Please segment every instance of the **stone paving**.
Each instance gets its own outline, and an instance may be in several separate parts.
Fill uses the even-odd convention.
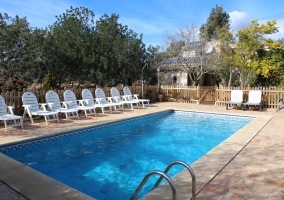
[[[257,110],[251,110],[243,111],[238,108],[234,108],[226,110],[224,106],[200,105],[164,102],[152,104],[149,108],[138,109],[132,110],[126,109],[124,113],[118,113],[108,114],[104,116],[99,112],[97,117],[91,116],[87,119],[82,115],[80,120],[72,120],[68,121],[62,118],[60,123],[51,122],[47,127],[43,119],[36,120],[33,126],[27,119],[24,123],[25,128],[23,130],[15,127],[10,128],[8,133],[5,132],[3,124],[0,124],[0,144],[3,144],[35,137],[40,137],[64,131],[72,130],[101,123],[106,123],[114,120],[131,117],[158,111],[168,108],[193,110],[197,111],[220,112],[230,114],[268,115],[273,117],[255,137],[213,178],[202,190],[198,191],[197,200],[232,199],[234,200],[243,199],[279,200],[284,198],[284,111],[275,112],[276,109],[265,109],[261,112]],[[10,187],[0,180],[0,200],[21,199],[26,199],[23,195],[19,194],[13,186]]]

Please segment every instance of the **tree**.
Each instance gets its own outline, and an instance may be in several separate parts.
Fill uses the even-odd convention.
[[[230,27],[229,28],[230,16],[224,10],[222,6],[215,5],[217,6],[214,8],[212,8],[211,12],[207,20],[207,22],[200,27],[200,32],[204,34],[202,35],[206,35],[207,39],[210,40],[215,39],[219,39],[220,37],[220,32],[223,27],[226,27],[228,31]]]
[[[237,33],[237,37],[239,38],[239,42],[237,43],[235,52],[234,57],[234,63],[237,68],[238,66],[239,80],[239,84],[242,86],[249,84],[253,84],[255,82],[257,73],[264,75],[268,75],[270,70],[266,65],[260,65],[261,59],[261,54],[267,47],[267,45],[272,45],[270,40],[263,37],[268,34],[272,34],[278,31],[278,29],[276,26],[276,20],[269,21],[265,24],[259,25],[258,20],[252,20],[250,25],[246,28],[241,30]]]
[[[82,81],[88,77],[89,72],[89,68],[95,64],[94,51],[95,47],[94,30],[94,13],[86,8],[82,7],[76,8],[71,7],[69,11],[68,9],[63,15],[56,16],[57,20],[52,26],[49,26],[49,28],[46,40],[46,49],[48,60],[48,70],[52,71],[58,83],[76,81]]]
[[[2,14],[0,13],[0,66],[0,71],[1,77],[5,78],[22,77],[26,70],[26,61],[23,56],[27,53],[27,49],[26,45],[30,30],[29,25],[26,18],[20,18],[17,16],[14,18],[10,17],[7,13]]]
[[[168,64],[164,67],[168,70],[175,70],[179,68],[186,71],[188,73],[191,85],[197,85],[200,80],[205,73],[211,73],[215,70],[217,66],[216,59],[217,55],[216,55],[213,50],[211,54],[206,53],[205,48],[208,42],[207,38],[202,34],[198,34],[198,30],[196,26],[192,23],[191,27],[180,28],[178,31],[172,34],[167,34],[165,39],[166,45],[166,51],[168,58]]]
[[[236,69],[233,62],[234,54],[234,52],[231,47],[230,44],[234,45],[235,41],[235,40],[232,33],[228,31],[228,25],[226,25],[220,29],[220,39],[219,48],[220,48],[218,64],[219,66],[217,70],[215,72],[215,77],[219,78],[222,86],[226,86],[230,87],[235,79],[236,77]]]
[[[114,85],[118,83],[122,83],[127,84],[130,79],[139,79],[140,69],[145,63],[145,55],[146,51],[145,49],[145,45],[142,41],[142,35],[139,39],[137,34],[131,30],[129,30],[127,26],[123,26],[122,24],[118,23],[119,16],[114,14],[110,16],[106,15],[102,16],[96,23],[96,32],[97,44],[96,53],[100,62],[98,62],[98,65],[95,71],[95,77],[97,82],[101,85],[106,86],[110,85]]]

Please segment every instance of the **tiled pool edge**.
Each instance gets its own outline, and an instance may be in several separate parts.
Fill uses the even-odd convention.
[[[79,197],[83,194],[77,191],[74,194],[71,187],[65,186],[67,187],[63,190],[61,189],[63,184],[61,184],[57,189],[59,190],[54,190],[55,194],[58,195],[58,198],[53,197],[53,199],[64,199],[68,198],[69,199],[89,199],[85,196],[86,197]],[[36,180],[36,184],[37,183],[33,189],[35,193],[40,193],[40,196],[41,198],[44,192],[45,191],[41,191],[45,187],[42,186],[46,183],[41,183]],[[19,187],[14,185],[12,182],[11,185],[8,181],[8,184],[12,186],[18,191],[21,192],[21,190],[19,191]],[[190,111],[204,113],[213,113],[211,112],[207,112],[191,110],[184,110],[186,111]],[[186,186],[186,194],[189,194],[190,192],[187,184]],[[21,177],[22,183],[25,182],[25,178]],[[13,166],[12,165],[13,169],[18,170],[17,167],[18,166]],[[174,109],[167,109],[164,111],[171,110],[176,110]],[[3,162],[1,162],[0,163],[0,169],[1,171],[1,166]],[[29,179],[29,175],[28,177],[27,175],[26,180]],[[223,114],[225,113],[215,113],[218,114]],[[47,190],[50,189],[49,187],[45,189]],[[27,195],[25,194],[27,193],[23,192],[24,195]],[[15,175],[15,171],[10,173],[14,173]],[[3,180],[1,176],[0,179],[1,180]],[[65,198],[63,198],[64,196],[64,194],[66,198]],[[148,114],[143,114],[146,115],[150,115]],[[194,168],[193,166],[195,165],[192,165],[193,169]],[[50,180],[46,181],[49,182],[50,182]],[[243,116],[245,115],[241,115],[239,116]],[[2,161],[1,156],[0,159]],[[166,197],[163,199],[167,199]],[[93,198],[88,197],[91,199]],[[224,114],[226,115],[228,115],[228,114]],[[189,174],[187,173],[186,173],[187,175]],[[168,188],[165,189],[168,190]],[[171,196],[171,195],[172,194],[168,195]],[[144,115],[139,115],[142,116]],[[269,120],[266,122],[267,123]],[[262,128],[264,125],[261,127]],[[33,140],[35,139],[30,139]],[[223,167],[225,166],[224,164]],[[195,168],[194,170],[196,171]],[[54,181],[53,178],[52,180]],[[5,179],[4,181],[6,182]],[[198,181],[197,183],[199,184]],[[247,116],[246,114],[245,116]],[[103,122],[102,124],[104,124]],[[15,176],[17,176],[16,174]],[[70,191],[71,189],[71,193]],[[53,188],[53,185],[52,186]],[[73,195],[70,195],[71,194]],[[188,200],[188,197],[187,198]]]
[[[17,191],[22,194],[29,199],[47,199],[60,200],[64,199],[77,200],[93,200],[93,198],[59,182],[29,167],[28,167],[21,163],[4,155],[4,154],[0,153],[0,171],[6,173],[0,173],[0,179],[6,184]]]
[[[191,165],[191,166],[195,173],[196,179],[196,194],[207,184],[248,144],[260,131],[272,118],[272,116],[257,116],[251,123],[240,130],[235,134],[213,149]],[[187,200],[191,198],[191,177],[189,172],[185,168],[184,170],[172,178],[174,183],[177,190],[177,200]],[[155,199],[168,200],[172,199],[171,192],[168,184],[163,184],[140,199],[143,200],[151,200]]]

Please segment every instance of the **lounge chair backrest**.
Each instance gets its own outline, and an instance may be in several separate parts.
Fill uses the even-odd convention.
[[[38,101],[35,95],[31,92],[25,92],[22,97],[23,106],[24,105],[30,105],[29,110],[32,112],[36,112],[40,110],[39,107]]]
[[[5,98],[4,100],[3,96],[0,95],[0,114],[7,114],[7,106],[5,102]]]
[[[231,101],[234,102],[242,102],[243,100],[243,91],[241,90],[232,90],[231,93]]]
[[[112,87],[110,92],[111,92],[112,97],[120,97],[120,94],[118,90],[116,89],[118,88]]]
[[[95,90],[95,94],[96,98],[100,98],[101,100],[99,101],[103,104],[106,104],[107,103],[104,91],[100,88],[98,88]]]
[[[78,106],[76,97],[73,91],[69,90],[66,90],[64,93],[64,101],[69,103],[67,104],[72,108],[76,108]]]
[[[82,99],[84,100],[88,99],[89,101],[88,102],[88,106],[92,106],[95,105],[93,96],[90,90],[88,89],[84,89],[82,92]]]
[[[132,96],[132,93],[130,89],[126,86],[123,88],[124,95],[127,96],[129,95]]]
[[[255,104],[261,103],[262,99],[262,91],[260,90],[251,90],[250,92],[249,90],[248,102],[253,103],[257,103]]]
[[[47,92],[46,95],[46,102],[48,103],[52,103],[52,106],[53,110],[57,110],[61,108],[61,105],[59,97],[57,93],[52,90],[51,90]]]

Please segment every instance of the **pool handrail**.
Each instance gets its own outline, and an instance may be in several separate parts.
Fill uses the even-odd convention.
[[[186,163],[182,161],[175,161],[168,165],[169,166],[165,169],[164,173],[167,174],[170,169],[175,165],[179,164],[182,165],[187,168],[191,175],[192,179],[192,200],[195,200],[196,198],[196,180],[194,172],[192,168]],[[161,176],[151,190],[152,190],[158,187],[163,178],[162,176]]]
[[[142,181],[130,199],[130,200],[134,200],[149,178],[151,176],[155,174],[157,174],[166,179],[171,187],[172,191],[172,199],[175,200],[176,200],[176,189],[172,180],[167,174],[161,171],[157,170],[153,171],[152,171],[147,174]]]

